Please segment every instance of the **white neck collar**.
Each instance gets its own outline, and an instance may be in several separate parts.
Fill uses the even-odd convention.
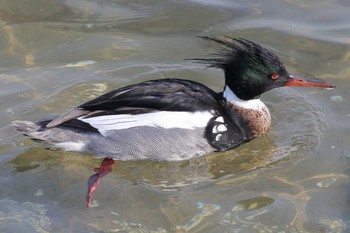
[[[243,100],[236,96],[232,90],[227,86],[225,86],[223,94],[223,97],[229,102],[239,107],[246,108],[244,109],[260,110],[258,109],[266,108],[266,106],[260,99],[244,100]]]

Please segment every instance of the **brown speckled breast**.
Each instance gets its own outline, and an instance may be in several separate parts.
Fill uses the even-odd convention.
[[[230,106],[233,110],[239,114],[246,120],[248,125],[250,129],[249,138],[252,139],[260,136],[263,134],[270,128],[271,118],[268,108],[265,106],[256,110],[243,108],[232,104],[230,104]]]

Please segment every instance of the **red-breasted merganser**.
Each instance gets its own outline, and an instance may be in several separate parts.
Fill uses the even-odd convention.
[[[334,85],[327,82],[306,80],[290,74],[276,55],[270,51],[253,42],[243,39],[222,39],[210,36],[201,38],[219,43],[225,48],[211,58],[193,59],[210,67],[223,69],[225,76],[225,84],[223,92],[217,93],[204,85],[194,81],[179,79],[165,79],[148,81],[114,90],[87,102],[54,119],[36,122],[24,121],[13,121],[14,125],[27,136],[37,141],[41,141],[55,147],[71,151],[88,152],[100,157],[106,158],[102,163],[96,174],[90,177],[88,185],[88,207],[91,203],[92,194],[102,177],[110,171],[114,160],[184,160],[216,151],[224,151],[234,148],[263,134],[269,129],[271,120],[269,110],[259,98],[261,94],[271,89],[286,86],[296,86],[330,88],[334,88]]]

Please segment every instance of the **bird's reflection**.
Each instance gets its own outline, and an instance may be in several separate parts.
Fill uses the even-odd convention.
[[[96,160],[87,155],[83,154],[66,152],[58,150],[50,150],[37,147],[31,147],[10,162],[15,165],[15,173],[25,172],[29,170],[36,169],[40,166],[44,166],[46,170],[59,165],[63,166],[67,169],[82,169],[87,167],[97,167],[100,160],[100,167],[94,169],[95,173],[90,176],[87,183],[88,189],[86,200],[89,207],[92,201],[92,194],[96,189],[102,178],[111,172],[136,184],[140,183],[163,190],[176,190],[188,185],[204,181],[216,180],[223,176],[242,174],[261,167],[265,167],[272,162],[274,162],[274,155],[279,147],[273,143],[273,135],[271,133],[238,148],[224,153],[214,153],[210,155],[196,158],[190,160],[169,162],[163,161],[114,161],[110,159]]]

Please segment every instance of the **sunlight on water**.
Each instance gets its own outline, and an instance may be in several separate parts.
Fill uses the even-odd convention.
[[[0,202],[1,209],[0,216],[0,228],[2,232],[10,232],[14,229],[26,229],[25,232],[35,232],[44,233],[49,232],[52,230],[50,218],[46,215],[47,211],[44,205],[30,202],[19,203],[10,199],[1,199]]]

